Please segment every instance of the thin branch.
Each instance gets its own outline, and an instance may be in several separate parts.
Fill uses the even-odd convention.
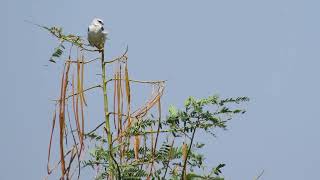
[[[157,84],[164,83],[168,80],[158,80],[150,81],[136,80],[131,79],[129,80],[130,82],[139,83],[153,84]],[[121,80],[125,81],[125,79],[112,78],[108,80],[107,79],[106,83],[111,82],[109,81]]]
[[[253,180],[257,180],[264,174],[264,170],[262,170],[262,172]]]
[[[87,45],[83,43],[83,38],[82,40],[81,36],[71,35],[73,34],[66,35],[62,34],[62,31],[56,31],[52,28],[57,28],[55,27],[51,27],[51,28],[41,25],[38,24],[27,20],[24,21],[26,22],[44,29],[46,30],[61,41],[65,41],[71,43],[71,44],[76,46],[80,48],[81,52],[83,50],[90,52],[101,52],[101,50],[99,49],[89,49],[83,46],[87,46]],[[77,43],[78,40],[80,40],[80,43]],[[73,38],[77,38],[78,39],[73,39]],[[70,37],[71,36],[73,37]]]
[[[83,50],[91,52],[99,52],[102,50],[96,49],[89,49],[85,48],[83,45],[78,47],[82,50],[81,51]],[[72,41],[71,43],[73,43]],[[69,42],[70,42],[70,41],[69,40]]]
[[[159,98],[158,103],[158,108],[159,112],[158,125],[156,136],[155,142],[154,145],[153,144],[150,146],[153,146],[153,150],[152,155],[152,159],[154,159],[155,154],[157,146],[157,144],[160,132],[161,124],[161,102]],[[149,174],[148,178],[149,177],[150,177],[152,173],[152,168],[154,165],[154,161],[152,161],[151,168]]]
[[[134,161],[130,164],[129,165],[125,164],[126,165],[120,165],[120,167],[124,168],[129,166],[133,166],[142,165],[149,164],[153,161],[155,160],[150,160],[148,161]]]
[[[175,132],[179,132],[185,130],[182,128],[180,129],[172,129],[166,130],[152,131],[145,131],[140,133],[142,134],[136,134],[139,135],[150,134],[154,134],[159,132],[160,133],[166,133]]]
[[[181,176],[181,180],[185,180],[184,177],[184,175],[186,171],[186,166],[189,154],[190,154],[193,142],[195,135],[195,133],[199,123],[199,119],[198,118],[197,125],[194,129],[194,131],[193,131],[191,140],[187,154],[185,159],[184,162]]]
[[[127,61],[128,57],[127,56],[128,49],[128,45],[126,48],[126,51],[120,56],[114,59],[109,61],[105,61],[104,64],[107,64],[112,63],[116,61],[124,61],[122,62]]]
[[[55,170],[59,167],[58,166],[61,162],[61,160],[60,160],[52,167],[54,168],[48,169],[50,170],[46,173],[49,175]],[[73,149],[73,147],[71,148],[65,153],[64,157],[66,157],[70,154]],[[76,145],[77,146],[79,143],[76,144]]]
[[[66,99],[66,100],[81,93],[83,93],[92,89],[94,89],[102,86],[100,85],[97,85],[93,86],[83,90],[82,92],[79,92],[71,94],[64,98]],[[57,101],[59,102],[61,100],[56,100],[58,99],[54,100],[51,101]]]
[[[72,126],[70,115],[68,106],[66,106],[69,124],[72,136],[74,142],[74,146],[75,145],[77,144],[74,134],[72,130],[73,129]],[[76,145],[75,147],[76,149],[79,168],[78,171],[78,180],[80,177],[80,162],[81,148],[80,151],[79,151]],[[69,165],[70,167],[71,165],[71,161]]]
[[[119,115],[124,117],[128,117],[129,116],[125,114],[121,114],[114,112],[109,112],[109,114],[115,115]],[[131,116],[129,117],[131,118],[135,118],[137,117]]]
[[[147,113],[154,105],[156,103],[159,101],[162,95],[164,90],[164,86],[159,84],[158,87],[158,88],[157,92],[153,94],[153,98],[150,99],[145,105],[141,107],[131,114],[132,115],[135,117],[141,118],[147,114]]]
[[[157,130],[156,137],[154,145],[152,154],[152,158],[154,158],[156,150],[158,139],[160,133],[161,123],[161,102],[159,97],[158,104],[159,115],[158,122],[158,128]],[[149,177],[150,177],[152,173],[152,168],[154,165],[154,161],[152,161],[151,168],[149,174],[148,178]],[[152,145],[153,147],[153,144]]]
[[[123,179],[121,177],[121,171],[119,166],[117,162],[113,156],[111,151],[110,150],[110,155],[116,166],[118,179],[119,180]]]
[[[98,60],[102,59],[98,57],[99,58],[95,58],[91,60],[82,62],[75,61],[69,60],[65,62],[75,63],[78,63],[83,64],[81,63],[86,64],[87,64],[97,60]]]
[[[170,148],[168,160],[165,167],[165,172],[162,178],[163,179],[165,179],[167,173],[168,167],[169,169],[169,164],[171,159],[171,155],[173,148],[173,147],[175,140],[175,136],[174,139],[172,141],[171,147]]]
[[[103,125],[105,124],[105,121],[102,122],[96,127],[92,130],[85,134],[88,135],[94,132],[98,129]],[[109,114],[118,115],[118,113],[113,112],[109,112]],[[127,117],[127,115],[123,114],[119,114],[122,116]],[[157,133],[155,132],[150,132],[153,133]],[[133,118],[135,117],[130,117]]]
[[[104,121],[97,126],[97,127],[90,131],[91,132],[86,133],[86,135],[88,135],[94,132],[98,129],[103,125],[105,124],[105,121]]]
[[[77,149],[75,153],[74,154],[74,149],[73,147],[72,152],[70,158],[68,167],[66,169],[66,176],[67,180],[70,180],[70,176],[69,175],[71,168],[72,163],[77,155]]]

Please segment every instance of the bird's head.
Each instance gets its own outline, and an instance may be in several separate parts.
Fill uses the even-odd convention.
[[[91,24],[99,26],[103,26],[104,24],[104,22],[99,18],[95,18],[93,19]]]

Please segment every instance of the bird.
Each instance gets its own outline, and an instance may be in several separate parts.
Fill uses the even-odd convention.
[[[104,30],[104,26],[103,28],[104,22],[99,18],[94,18],[88,28],[88,41],[90,45],[99,49],[100,50],[104,48],[105,41],[107,38],[108,32]]]

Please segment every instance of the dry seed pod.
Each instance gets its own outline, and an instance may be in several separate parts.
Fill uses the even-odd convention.
[[[186,143],[183,143],[182,148],[182,156],[183,162],[186,162],[187,156],[188,148]],[[186,170],[184,172],[184,179],[186,179]],[[185,164],[185,169],[186,169],[186,165]]]
[[[139,158],[139,154],[140,140],[140,136],[135,136],[134,139],[134,147],[135,159],[138,160]]]

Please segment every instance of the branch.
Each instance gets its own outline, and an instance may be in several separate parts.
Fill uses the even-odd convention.
[[[53,166],[54,167],[50,169],[49,167],[47,174],[48,173],[49,176],[54,170],[58,168],[58,166],[61,162],[61,160],[60,160]],[[70,154],[74,147],[72,146],[73,147],[69,149],[64,155],[64,157],[66,157]],[[80,143],[78,143],[73,146],[76,146]]]
[[[181,176],[181,180],[185,180],[184,175],[186,171],[186,166],[188,158],[189,155],[192,147],[193,142],[195,135],[196,130],[199,123],[199,119],[198,118],[197,125],[194,130],[192,134],[192,136],[188,151],[186,157],[184,161],[183,168]]]
[[[164,86],[162,84],[158,84],[158,89],[156,93],[154,93],[154,97],[149,100],[145,105],[141,107],[131,114],[132,115],[135,117],[141,118],[141,117],[145,116],[148,111],[153,107],[155,103],[159,102],[160,99],[162,95],[164,90]]]
[[[164,130],[160,130],[159,129],[159,133],[166,133],[177,132],[181,132],[185,129],[181,128],[179,129],[172,129]],[[158,133],[158,131],[145,131],[141,132],[138,134],[134,134],[137,135],[141,135],[150,134],[154,134]]]
[[[262,170],[262,172],[253,180],[257,180],[264,174],[264,170]]]
[[[127,61],[128,57],[127,58],[128,47],[127,45],[126,50],[121,56],[120,56],[114,59],[109,61],[105,61],[104,64],[112,63],[116,61]]]
[[[130,79],[132,80],[128,80],[131,82],[138,83],[155,84],[165,83],[167,80],[160,80],[150,81],[136,80]],[[107,83],[111,81],[119,80],[123,80],[124,81],[125,79],[112,78],[108,80],[104,83]]]
[[[93,86],[83,90],[83,91],[68,95],[65,99],[67,100],[68,99],[81,93],[83,93],[92,89],[94,89],[102,86],[100,85],[96,85],[94,86]],[[58,102],[62,100],[58,99],[60,100],[55,99],[57,100],[53,100],[51,101],[55,101]]]
[[[26,20],[24,21],[26,22],[36,26],[44,29],[50,32],[50,33],[61,41],[65,41],[71,43],[72,45],[76,45],[78,47],[82,50],[88,51],[91,52],[101,52],[101,50],[99,49],[89,49],[85,47],[84,48],[85,44],[83,42],[83,38],[82,40],[81,36],[73,35],[74,34],[65,35],[62,33],[62,29],[58,27],[52,27],[50,28],[33,22]]]
[[[89,135],[94,132],[98,129],[103,125],[105,124],[105,121],[104,121],[101,123],[95,128],[89,132],[84,135]]]
[[[154,145],[152,143],[151,145],[153,150],[152,153],[152,159],[154,160],[155,152],[156,152],[157,144],[160,132],[161,124],[161,103],[159,98],[158,103],[159,112],[158,125],[157,131],[156,133],[156,137]],[[151,176],[153,167],[154,167],[154,161],[153,162],[152,160],[151,167],[149,173],[148,178]]]
[[[126,165],[128,164],[122,165],[119,166],[124,168],[129,166],[133,166],[142,165],[149,164],[154,160],[150,160],[148,161],[132,161],[130,164]]]
[[[96,49],[88,49],[82,46],[79,46],[80,49],[83,50],[91,52],[99,52],[102,50]],[[69,40],[69,42],[70,42],[70,41]],[[71,43],[72,43],[72,42],[71,41]]]
[[[94,132],[98,129],[103,125],[105,124],[105,121],[102,122],[96,127],[92,130],[85,134],[88,135]],[[110,114],[117,115],[120,113],[111,112],[107,113]],[[120,114],[122,116],[126,117],[128,116],[124,114]],[[155,132],[147,132],[150,133],[157,133]],[[114,142],[118,139],[116,139],[112,142]],[[130,117],[133,118],[135,117]],[[167,132],[169,132],[168,130]]]
[[[162,178],[163,179],[165,179],[167,173],[168,167],[169,169],[169,165],[171,158],[171,154],[172,152],[175,139],[175,136],[173,140],[172,141],[172,142],[169,153],[168,161],[166,165],[165,172]]]
[[[73,61],[69,60],[65,62],[78,63],[83,64],[81,63],[86,64],[87,64],[100,59],[101,58],[97,58],[87,61],[81,62],[83,61]]]

